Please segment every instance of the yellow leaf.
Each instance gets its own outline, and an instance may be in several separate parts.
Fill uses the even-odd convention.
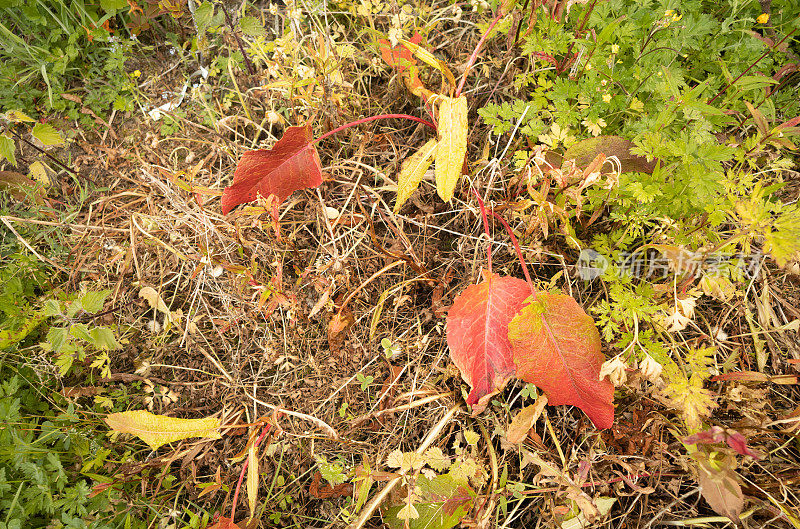
[[[16,122],[34,122],[36,121],[25,114],[19,111],[14,110],[7,112],[6,116],[9,121]]]
[[[246,486],[251,519],[255,517],[255,512],[258,494],[258,480],[259,472],[258,465],[257,448],[254,442],[252,443],[249,449],[248,460],[248,473]]]
[[[437,191],[442,200],[449,202],[452,198],[461,173],[467,146],[467,139],[468,125],[467,116],[468,110],[466,97],[452,98],[440,96],[439,114],[437,125],[440,139],[436,153],[435,163]]]
[[[524,408],[514,417],[506,433],[508,441],[515,444],[522,443],[527,436],[529,431],[541,414],[547,402],[547,398],[544,394],[537,397],[535,403]]]
[[[763,13],[757,17],[756,21],[760,24],[765,24],[769,21],[770,15],[766,13]]]
[[[164,313],[169,321],[172,322],[172,314],[165,302],[155,289],[151,287],[143,287],[139,292],[139,297],[144,299],[147,301],[151,308],[155,309],[160,312]]]
[[[47,170],[44,164],[39,161],[35,161],[29,165],[28,172],[28,177],[38,182],[44,186],[49,187],[51,182],[48,176]]]
[[[218,439],[222,437],[219,431],[221,424],[219,419],[211,417],[200,419],[182,419],[153,414],[143,410],[137,410],[111,414],[104,421],[116,432],[133,434],[147,443],[154,451],[164,444],[189,438],[200,437]]]
[[[52,125],[44,123],[38,123],[32,127],[31,133],[34,138],[38,140],[45,146],[50,146],[59,145],[64,143],[63,137],[61,135]]]
[[[452,87],[455,89],[456,83],[454,76],[445,63],[436,58],[435,56],[420,46],[404,39],[399,39],[397,40],[414,53],[417,57],[430,66],[439,70]]]
[[[393,211],[398,212],[402,206],[416,189],[424,176],[431,163],[437,151],[437,147],[438,143],[435,139],[431,139],[410,157],[403,162],[400,173],[398,177],[398,185],[396,205]]]

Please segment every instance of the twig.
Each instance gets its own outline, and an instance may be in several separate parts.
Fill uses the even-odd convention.
[[[245,51],[242,43],[240,38],[238,34],[235,30],[233,26],[232,21],[228,12],[225,8],[224,3],[220,3],[221,5],[221,9],[225,16],[228,26],[234,37],[241,52],[249,73],[250,75],[254,75],[255,71],[253,66],[250,61]]]
[[[376,120],[381,119],[391,119],[389,118],[405,119],[417,122],[425,125],[435,130],[437,128],[435,124],[418,117],[404,114],[384,114],[382,115],[372,116],[364,118],[345,124],[330,131],[324,134],[318,138],[312,141],[312,143],[318,143],[332,135],[348,128]]]
[[[284,414],[300,418],[306,420],[315,424],[327,433],[329,437],[336,440],[340,439],[338,433],[329,425],[320,419],[306,414],[294,411],[267,403],[246,392],[244,393],[255,402],[272,410],[279,411]]]
[[[13,227],[9,221],[9,217],[4,216],[0,216],[0,219],[25,247],[35,256],[41,261],[45,262],[62,272],[68,274],[71,272],[50,259],[39,254]]]
[[[457,99],[461,94],[468,74],[477,59],[478,54],[488,35],[496,25],[505,15],[499,10],[497,15],[490,25],[484,33],[472,53],[468,61],[464,72],[454,95]]]
[[[89,181],[96,185],[98,185],[94,179],[79,173],[75,170],[69,167],[63,162],[43,149],[33,143],[20,135],[12,129],[8,129],[17,139],[24,142],[35,149],[61,167],[75,176]]]

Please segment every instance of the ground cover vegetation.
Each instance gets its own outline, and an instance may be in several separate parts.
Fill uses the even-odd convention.
[[[0,11],[0,527],[186,528],[325,527],[799,527],[800,216],[797,147],[800,130],[800,6],[790,0],[691,2],[613,0],[437,3],[340,0],[320,3],[123,0],[6,0]]]

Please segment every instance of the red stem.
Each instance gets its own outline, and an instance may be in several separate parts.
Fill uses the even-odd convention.
[[[535,301],[536,299],[536,293],[529,273],[527,264],[522,254],[519,244],[508,223],[499,215],[493,211],[489,211],[493,216],[501,222],[509,235],[514,246],[518,259],[522,266],[523,272],[532,294]]]
[[[249,464],[249,457],[247,457],[244,462],[236,487],[233,498],[233,503],[231,509],[231,514],[230,519],[233,523],[239,494],[244,476],[248,468]],[[262,431],[260,435],[254,443],[256,448],[265,436],[269,429],[271,425],[267,424]]]
[[[730,83],[724,87],[707,103],[709,105],[722,95],[741,78],[745,75],[765,57],[771,52],[778,48],[781,44],[793,35],[797,30],[795,29],[787,34],[783,39],[766,51],[743,72]]]
[[[464,72],[454,95],[455,99],[459,97],[464,87],[467,75],[477,59],[478,53],[480,50],[488,35],[496,25],[504,16],[500,10],[494,20],[482,36],[472,54],[470,57]]]
[[[336,128],[324,134],[318,138],[312,141],[312,143],[317,143],[339,132],[348,128],[379,119],[388,119],[393,118],[402,119],[406,119],[426,125],[436,130],[436,125],[421,118],[404,114],[384,114],[360,119],[346,124]]]
[[[490,276],[492,273],[492,241],[491,236],[489,232],[489,228],[487,214],[485,207],[484,202],[481,198],[477,192],[474,188],[473,191],[479,203],[485,233],[487,237],[487,257],[488,269]]]

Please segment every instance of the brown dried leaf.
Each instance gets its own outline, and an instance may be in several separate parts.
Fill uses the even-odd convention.
[[[728,517],[735,523],[740,523],[739,516],[743,510],[744,498],[739,481],[739,476],[731,467],[730,458],[726,458],[720,466],[723,468],[717,468],[706,462],[702,462],[699,466],[699,483],[702,496],[719,515]]]
[[[524,408],[513,418],[512,422],[507,431],[506,435],[509,442],[516,444],[522,443],[527,436],[529,431],[541,414],[547,402],[547,395],[540,395],[537,399],[535,403]]]

